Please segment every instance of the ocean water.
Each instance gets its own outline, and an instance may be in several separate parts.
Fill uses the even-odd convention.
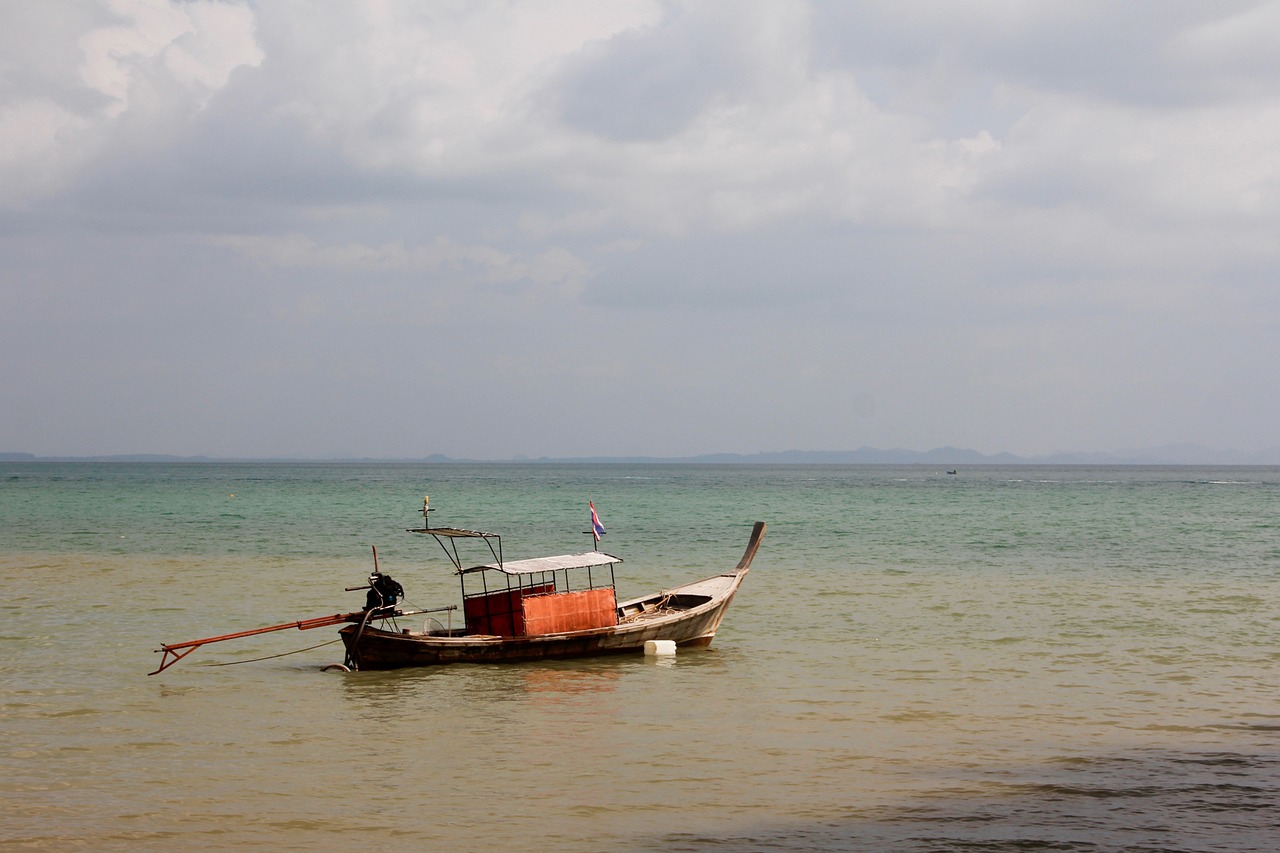
[[[991,467],[946,472],[925,466],[787,466],[0,463],[0,849],[544,850],[1271,851],[1280,849],[1280,468]],[[359,608],[373,550],[418,607],[457,603],[458,585],[436,543],[406,534],[427,494],[434,522],[501,532],[506,558],[589,549],[587,501],[593,499],[609,532],[602,547],[626,560],[617,570],[620,596],[638,595],[733,567],[757,518],[771,525],[753,569],[710,649],[652,657],[340,674],[320,669],[343,658],[335,629],[292,630],[208,646],[154,678],[157,645]]]

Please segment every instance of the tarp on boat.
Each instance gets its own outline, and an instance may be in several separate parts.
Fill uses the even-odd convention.
[[[519,575],[603,566],[622,562],[622,559],[602,552],[593,551],[579,554],[554,556],[487,564],[458,570],[458,574],[486,571],[499,571],[511,575]]]

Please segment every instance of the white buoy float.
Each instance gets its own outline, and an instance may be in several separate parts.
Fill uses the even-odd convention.
[[[674,656],[676,653],[676,645],[675,641],[669,640],[651,640],[645,642],[644,652],[646,656]]]

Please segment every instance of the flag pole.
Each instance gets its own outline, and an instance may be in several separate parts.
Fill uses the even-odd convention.
[[[589,495],[590,525],[590,530],[585,532],[593,536],[593,548],[595,552],[599,552],[600,537],[605,533],[603,526],[599,521],[597,513],[595,509],[593,499]]]

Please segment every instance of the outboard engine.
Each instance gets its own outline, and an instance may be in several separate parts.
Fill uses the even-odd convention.
[[[404,594],[403,587],[390,576],[376,571],[370,575],[365,608],[367,610],[394,606]]]

